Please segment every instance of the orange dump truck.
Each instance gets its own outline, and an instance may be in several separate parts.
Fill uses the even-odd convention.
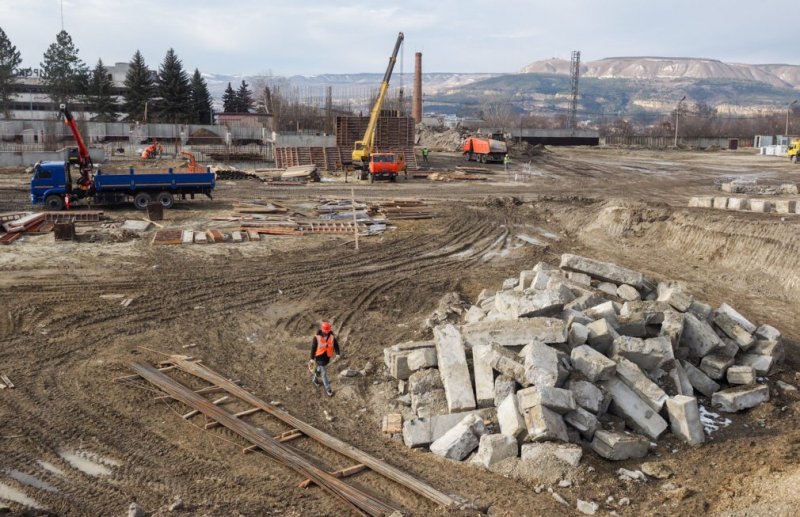
[[[464,141],[463,148],[464,155],[468,161],[477,161],[483,163],[493,162],[502,163],[508,151],[506,143],[503,141],[489,138],[469,137]]]

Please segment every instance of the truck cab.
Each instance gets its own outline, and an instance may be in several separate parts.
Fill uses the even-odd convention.
[[[31,202],[34,204],[44,204],[49,210],[61,210],[64,206],[64,196],[72,192],[71,178],[69,165],[65,162],[51,161],[37,162],[34,167],[34,172],[31,179],[30,190]]]
[[[796,164],[800,162],[800,139],[795,139],[788,148],[787,152],[787,156],[788,156],[791,162]]]
[[[405,162],[394,153],[372,153],[370,156],[369,167],[370,179],[371,183],[375,179],[388,179],[393,182],[400,171],[405,171]]]

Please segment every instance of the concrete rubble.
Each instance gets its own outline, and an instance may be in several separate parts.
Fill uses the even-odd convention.
[[[474,305],[461,307],[461,321],[447,320],[433,327],[433,340],[405,342],[384,349],[387,372],[400,382],[407,416],[403,426],[403,439],[408,447],[427,447],[436,454],[459,461],[471,456],[471,463],[488,468],[507,461],[537,462],[543,454],[578,450],[565,461],[579,463],[581,445],[611,462],[646,457],[653,443],[668,433],[695,447],[706,441],[699,405],[730,413],[743,411],[770,400],[766,377],[784,361],[785,349],[780,331],[767,324],[756,324],[727,303],[714,308],[695,299],[682,284],[666,281],[658,282],[637,271],[568,253],[561,257],[560,268],[541,262],[507,280],[498,291],[483,290]]]

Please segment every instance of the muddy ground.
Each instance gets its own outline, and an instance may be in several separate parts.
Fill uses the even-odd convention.
[[[770,183],[797,182],[800,167],[749,152],[666,152],[576,148],[552,150],[529,164],[514,163],[527,174],[505,175],[498,165],[490,181],[453,183],[411,180],[390,184],[343,184],[340,178],[304,187],[274,188],[255,181],[220,182],[213,199],[183,203],[167,213],[165,226],[188,229],[233,228],[236,223],[208,221],[210,217],[230,214],[233,200],[272,200],[309,214],[319,198],[355,196],[361,199],[396,198],[425,199],[443,214],[433,220],[400,222],[381,237],[362,238],[357,252],[351,238],[336,236],[272,237],[260,243],[171,246],[151,246],[152,232],[118,243],[105,240],[109,231],[93,224],[80,227],[81,242],[55,244],[52,235],[30,237],[0,249],[0,368],[17,387],[0,391],[0,502],[14,514],[124,515],[130,501],[160,515],[178,497],[185,505],[177,514],[218,515],[345,515],[348,509],[319,488],[298,489],[299,475],[260,454],[241,454],[242,441],[226,430],[204,431],[202,417],[183,421],[184,406],[162,400],[142,383],[115,383],[132,360],[158,361],[170,353],[190,353],[218,372],[238,380],[267,401],[280,401],[290,413],[415,475],[446,492],[459,494],[494,515],[573,515],[576,499],[601,502],[601,512],[623,515],[795,515],[800,504],[800,437],[797,395],[775,388],[778,379],[797,385],[799,331],[796,306],[800,300],[800,217],[685,208],[690,195],[713,195],[724,178],[747,177]],[[731,416],[732,424],[714,433],[707,444],[694,449],[667,437],[654,447],[649,459],[671,465],[676,474],[671,479],[643,483],[617,480],[617,467],[637,468],[641,461],[608,463],[587,450],[570,488],[554,488],[571,506],[562,506],[533,480],[519,481],[441,459],[381,436],[380,419],[393,408],[382,404],[396,388],[383,369],[382,347],[423,336],[422,323],[444,293],[455,290],[469,299],[542,260],[556,262],[562,252],[579,253],[646,272],[656,278],[682,280],[697,298],[713,305],[726,301],[758,323],[770,323],[783,331],[789,342],[786,367],[770,379],[772,401],[747,413]],[[306,370],[311,334],[322,319],[330,320],[341,338],[345,358],[333,367],[336,396],[328,400],[311,386]],[[349,480],[386,497],[417,516],[448,514],[371,472]],[[26,207],[26,177],[20,170],[0,173],[0,212]],[[303,439],[293,442],[335,470],[352,463]],[[365,377],[342,379],[334,374],[345,367],[361,369],[369,362],[376,367]],[[116,223],[142,214],[125,207],[105,212]],[[275,433],[288,429],[267,416],[247,417]],[[433,167],[449,168],[456,164],[455,156],[433,154]],[[128,308],[107,294],[134,298]],[[519,234],[539,241],[539,246],[520,240]],[[616,504],[627,496],[631,505]]]

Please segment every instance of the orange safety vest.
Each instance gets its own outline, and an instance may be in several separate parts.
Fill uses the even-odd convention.
[[[315,356],[318,357],[327,354],[327,357],[331,358],[334,354],[334,336],[332,333],[328,335],[327,339],[320,335],[316,335],[317,345]]]

